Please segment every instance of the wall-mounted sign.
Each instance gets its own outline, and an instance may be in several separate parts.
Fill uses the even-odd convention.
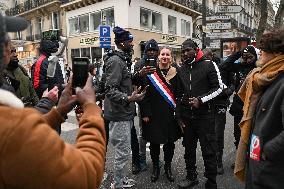
[[[230,20],[231,17],[227,15],[223,15],[219,16],[212,16],[206,17],[206,21],[221,20]]]
[[[227,29],[231,29],[231,25],[230,21],[229,23],[221,23],[218,22],[214,23],[207,23],[206,26],[207,28],[212,30],[216,30],[220,29],[218,30]]]
[[[233,38],[234,36],[233,32],[221,32],[219,33],[207,33],[206,36],[207,37],[211,38],[209,39],[213,39],[228,38]]]
[[[220,5],[218,6],[217,7],[217,13],[240,13],[243,9],[243,7],[239,5]]]
[[[161,38],[161,42],[163,42],[166,43],[164,42],[171,43],[177,43],[177,37],[169,35],[167,35],[163,34]]]
[[[80,39],[80,44],[81,46],[90,45],[99,45],[99,38],[100,37],[96,36],[95,37],[83,38]]]

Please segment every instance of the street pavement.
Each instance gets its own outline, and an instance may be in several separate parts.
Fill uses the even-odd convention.
[[[186,175],[184,158],[183,157],[184,153],[184,149],[181,143],[182,141],[180,138],[176,143],[174,158],[172,164],[172,170],[174,175],[176,179],[174,183],[170,183],[165,177],[163,167],[161,169],[161,175],[159,179],[156,183],[151,183],[150,178],[152,170],[152,165],[150,157],[149,149],[147,146],[147,159],[148,169],[145,171],[137,175],[132,175],[131,170],[131,157],[127,166],[127,177],[136,180],[136,185],[131,188],[144,189],[173,189],[178,188],[177,184],[180,180],[184,179]],[[224,163],[225,174],[217,176],[218,189],[241,189],[245,186],[237,180],[233,175],[233,171],[231,168],[231,166],[234,161],[235,156],[235,152],[233,132],[233,119],[231,115],[227,113],[227,120],[225,132],[225,144],[223,161]],[[75,117],[74,111],[68,114],[68,119],[62,126],[62,132],[61,137],[67,142],[73,144],[75,143],[75,140],[78,129],[78,124]],[[109,143],[107,154],[106,167],[105,169],[108,175],[108,176],[103,182],[100,189],[109,189],[112,181],[113,175],[113,167],[114,155],[113,146]],[[201,189],[205,188],[205,182],[206,180],[203,175],[204,173],[204,166],[200,148],[198,144],[197,155],[197,166],[198,176],[200,183],[192,189]],[[136,130],[138,131],[138,121],[136,116],[135,121]],[[160,160],[163,160],[163,152],[161,148]]]

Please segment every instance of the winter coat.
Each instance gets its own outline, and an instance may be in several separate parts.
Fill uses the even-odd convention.
[[[104,116],[106,120],[113,121],[128,121],[133,120],[135,113],[135,106],[134,102],[128,102],[128,96],[131,96],[132,92],[132,76],[128,67],[129,63],[131,66],[131,60],[126,53],[119,51],[115,51],[113,52],[109,52],[104,58],[105,66],[106,70],[105,75],[106,73],[105,94],[106,94],[104,104]]]
[[[211,61],[207,60],[201,57],[192,63],[183,63],[181,67],[178,69],[177,76],[177,87],[176,91],[177,103],[176,116],[177,114],[178,119],[192,119],[213,118],[214,114],[214,104],[213,99],[221,93],[223,89],[218,80],[217,72],[219,72],[218,67],[214,65]],[[199,108],[190,107],[188,99],[190,97],[195,97],[200,100],[200,104]]]
[[[241,57],[242,53],[241,51],[239,52],[237,52],[229,56],[220,66],[220,70],[228,72],[233,72],[236,74],[235,81],[235,92],[237,93],[244,80],[250,71],[255,68],[255,63],[249,64],[249,65],[237,63],[234,62],[237,60]],[[233,101],[229,112],[234,116],[238,116],[242,117],[243,113],[242,111],[243,103],[241,99],[239,98],[237,94],[235,94],[233,98]]]
[[[263,93],[257,105],[255,116],[253,121],[249,152],[248,153],[248,161],[246,177],[246,189],[280,189],[284,188],[284,161],[283,163],[284,155],[284,81],[284,73],[281,73]]]
[[[42,115],[36,110],[28,108],[23,109],[23,103],[15,96],[7,91],[0,89],[0,121],[1,125],[0,130],[0,189],[20,188],[25,189],[32,188],[51,189],[60,189],[65,188],[74,189],[99,188],[101,181],[103,177],[106,145],[104,122],[101,116],[101,111],[97,105],[92,103],[84,105],[84,113],[80,120],[78,134],[75,145],[71,145],[64,142],[60,137],[51,127],[55,127],[61,124],[64,120],[60,113],[54,108],[48,114]]]
[[[41,55],[41,56],[37,61],[37,62],[32,65],[32,70],[31,77],[33,85],[34,88],[39,98],[41,98],[44,91],[48,88],[49,90],[53,88],[54,86],[58,86],[60,94],[63,89],[62,86],[64,83],[63,73],[62,75],[61,67],[59,63],[56,64],[56,67],[54,77],[48,77],[47,75],[47,71],[49,64],[48,57],[45,55]]]
[[[7,68],[7,72],[11,74],[15,79],[19,81],[19,85],[17,86],[13,86],[15,90],[17,97],[23,100],[24,103],[30,105],[28,106],[33,106],[37,104],[39,100],[39,99],[33,87],[30,79],[27,72],[26,71],[21,65],[18,65],[18,67],[13,69],[11,68]]]
[[[140,109],[141,118],[149,117],[150,121],[149,123],[142,122],[142,132],[143,138],[147,141],[152,142],[156,144],[164,144],[170,142],[175,142],[181,136],[181,132],[174,115],[175,109],[171,106],[169,104],[162,96],[154,86],[150,80],[146,75],[144,78],[147,82],[146,85],[149,85],[144,99],[139,103]],[[161,73],[161,70],[157,68],[157,74],[168,88],[173,92],[173,87],[176,83],[176,75],[167,83],[165,79]],[[172,67],[171,69],[176,69]]]

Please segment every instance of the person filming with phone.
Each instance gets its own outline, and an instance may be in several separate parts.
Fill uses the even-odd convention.
[[[24,108],[23,102],[12,93],[2,88],[3,82],[3,71],[6,66],[4,62],[9,62],[11,51],[10,43],[1,37],[0,44],[0,120],[1,125],[0,130],[0,154],[1,158],[0,169],[1,174],[0,187],[2,189],[20,188],[25,189],[37,188],[46,189],[60,189],[64,188],[73,189],[99,188],[103,175],[106,144],[105,139],[105,132],[101,109],[96,104],[95,93],[92,86],[92,77],[88,78],[87,82],[83,88],[76,88],[76,95],[72,95],[72,79],[67,85],[62,94],[57,106],[53,108],[50,112],[44,115],[32,108]],[[79,129],[75,145],[71,145],[64,142],[56,132],[51,128],[57,126],[64,122],[64,118],[68,112],[72,110],[77,101],[83,108],[83,114],[79,123]],[[16,17],[5,17],[0,14],[0,27],[2,33],[22,31],[28,27],[28,22],[22,18]]]

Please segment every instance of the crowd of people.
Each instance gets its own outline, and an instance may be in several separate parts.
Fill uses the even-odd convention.
[[[245,189],[278,189],[284,187],[283,163],[284,153],[284,30],[271,30],[264,33],[257,48],[250,45],[229,55],[225,61],[218,59],[210,49],[200,49],[195,41],[187,39],[181,44],[181,63],[174,63],[171,47],[164,46],[160,47],[154,39],[147,40],[143,57],[132,62],[134,36],[128,31],[117,26],[113,28],[117,50],[108,49],[103,59],[104,65],[102,78],[97,79],[95,65],[90,65],[89,70],[90,74],[84,88],[72,89],[72,74],[66,84],[56,57],[49,58],[59,50],[58,41],[42,40],[39,48],[40,56],[33,66],[31,78],[19,63],[15,48],[11,43],[7,32],[14,32],[26,29],[28,25],[25,19],[0,15],[0,19],[5,24],[3,37],[0,41],[2,47],[0,67],[0,134],[1,138],[0,159],[0,188],[75,188],[99,188],[103,178],[106,156],[107,144],[111,143],[114,148],[114,172],[111,189],[120,189],[135,186],[135,181],[126,177],[126,167],[128,160],[132,155],[132,173],[137,174],[147,169],[146,143],[150,142],[150,157],[152,161],[152,173],[149,178],[154,183],[159,179],[162,165],[168,182],[175,182],[176,176],[171,172],[176,140],[183,138],[186,177],[176,184],[182,189],[190,188],[200,183],[197,177],[196,156],[197,143],[199,140],[204,162],[206,182],[205,189],[217,189],[216,176],[224,174],[223,161],[224,137],[227,108],[234,117],[234,132],[236,151],[236,160],[232,167],[237,178],[245,182]],[[74,145],[67,144],[60,137],[60,125],[66,120],[67,114],[76,107],[79,131]],[[135,114],[139,117],[139,126],[138,137],[134,123]],[[163,145],[164,163],[160,159],[160,145]],[[232,105],[229,99],[233,94]]]

